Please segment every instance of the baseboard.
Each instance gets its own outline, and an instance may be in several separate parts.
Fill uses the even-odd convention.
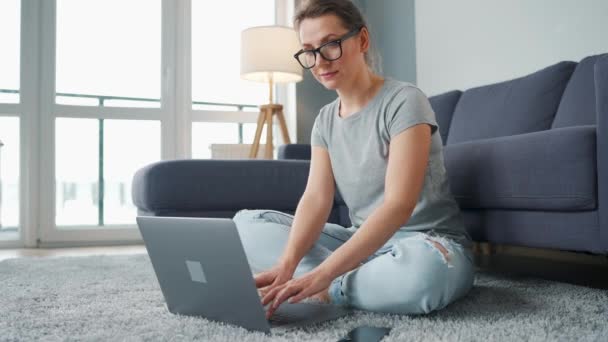
[[[499,255],[521,257],[527,257],[543,259],[549,261],[559,261],[592,265],[608,266],[608,255],[598,255],[580,252],[565,251],[559,250],[540,248],[536,248],[517,246],[498,244],[490,244],[486,242],[476,242],[477,247],[473,247],[476,254],[485,255]]]

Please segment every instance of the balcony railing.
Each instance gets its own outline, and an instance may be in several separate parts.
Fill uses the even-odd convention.
[[[104,200],[105,184],[103,162],[104,164],[104,119],[98,118],[99,130],[98,150],[99,154],[98,169],[98,191],[95,199],[98,205],[98,225],[104,225]],[[96,99],[97,107],[105,107],[106,102],[112,100],[143,102],[153,102],[160,103],[160,99],[152,98],[99,95],[67,93],[56,93],[56,96],[78,98]],[[200,101],[193,101],[191,105],[199,105],[219,107],[241,111],[247,108],[257,108],[257,105],[226,103],[219,103]],[[238,143],[243,144],[243,123],[238,122]],[[0,89],[0,93],[13,94],[19,94],[19,90],[5,89]],[[2,199],[0,195],[0,209]]]

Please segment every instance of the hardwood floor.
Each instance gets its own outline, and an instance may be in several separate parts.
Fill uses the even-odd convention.
[[[545,279],[602,289],[608,289],[608,256],[591,255],[567,252],[508,246],[493,246],[488,254],[488,248],[482,246],[476,254],[476,264],[478,269],[503,274],[538,277]],[[0,261],[11,258],[101,255],[134,254],[147,253],[145,245],[137,245],[97,247],[62,248],[18,249],[0,249]]]
[[[90,247],[68,248],[42,248],[0,249],[0,261],[11,258],[32,257],[46,257],[69,256],[103,255],[130,254],[136,254],[147,253],[145,246],[141,245],[113,246],[103,247]]]

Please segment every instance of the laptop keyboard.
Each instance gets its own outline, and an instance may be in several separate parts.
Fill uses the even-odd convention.
[[[297,323],[307,321],[315,321],[321,318],[325,318],[322,320],[330,319],[341,316],[343,312],[339,311],[336,307],[331,308],[327,305],[322,306],[313,304],[297,303],[299,304],[283,304],[283,306],[279,307],[267,321],[272,325],[281,325],[293,323]]]
[[[277,325],[287,324],[292,322],[296,320],[298,318],[295,316],[293,316],[282,313],[275,312],[268,320],[269,322],[274,324]]]

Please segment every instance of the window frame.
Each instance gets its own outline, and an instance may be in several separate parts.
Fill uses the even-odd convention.
[[[17,232],[7,231],[0,232],[0,248],[7,247],[15,247],[17,242],[20,240],[20,233],[23,220],[22,213],[22,203],[21,199],[22,195],[22,166],[22,158],[20,155],[19,183],[18,181],[19,195],[19,223]],[[0,117],[19,118],[20,134],[19,133],[20,146],[23,142],[23,135],[21,131],[22,121],[23,120],[20,114],[20,104],[8,104],[0,103]],[[6,159],[0,156],[1,161],[6,163]]]

